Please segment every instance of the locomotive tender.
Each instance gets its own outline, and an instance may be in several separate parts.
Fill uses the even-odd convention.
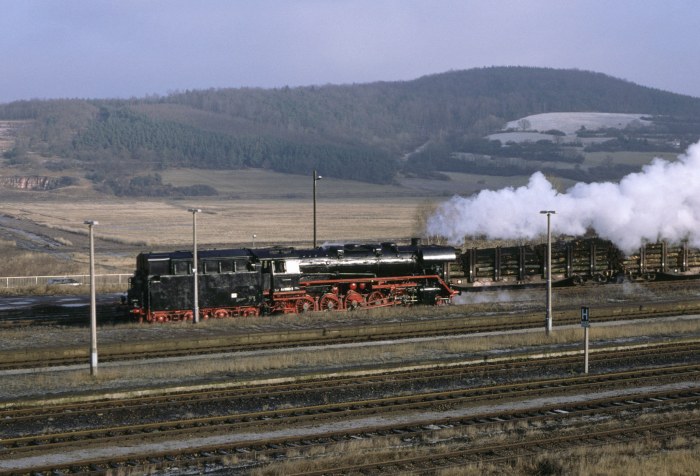
[[[552,282],[558,286],[577,285],[586,282],[600,283],[630,281],[649,281],[659,279],[685,279],[700,278],[700,250],[689,247],[687,243],[672,245],[664,242],[644,244],[637,252],[625,256],[612,242],[598,238],[557,241],[552,244]],[[484,248],[480,249],[470,248],[460,254],[452,275],[452,285],[458,289],[474,289],[485,286],[504,286],[540,284],[546,280],[546,244]]]
[[[449,264],[456,260],[455,248],[433,245],[423,245],[415,238],[410,245],[401,246],[393,243],[332,245],[310,249],[283,248],[199,250],[197,264],[200,319],[280,313],[298,313],[323,310],[350,310],[363,307],[379,307],[403,304],[446,304],[457,293],[447,283],[449,279]],[[127,297],[131,314],[140,321],[158,322],[193,319],[193,300],[192,251],[187,251],[142,253],[138,255],[136,270],[130,281]]]

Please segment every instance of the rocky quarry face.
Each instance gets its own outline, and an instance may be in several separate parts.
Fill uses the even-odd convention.
[[[52,190],[66,185],[63,178],[59,177],[37,176],[0,176],[0,186],[8,188],[12,188],[26,190]]]

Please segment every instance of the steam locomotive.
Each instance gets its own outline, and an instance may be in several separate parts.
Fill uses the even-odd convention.
[[[193,268],[197,271],[199,317],[203,319],[327,310],[347,310],[411,304],[446,304],[457,292],[448,285],[450,265],[458,257],[454,248],[435,245],[423,245],[415,238],[410,245],[401,246],[394,243],[333,245],[309,249],[278,247],[259,249],[214,249],[197,251],[197,264],[193,267],[193,252],[187,251],[142,253],[138,255],[135,273],[130,280],[127,298],[131,315],[139,321],[159,322],[193,319],[194,289]]]
[[[576,285],[587,282],[600,283],[631,281],[650,281],[660,279],[685,279],[700,278],[700,250],[689,247],[687,243],[673,245],[663,242],[646,244],[634,253],[625,255],[612,242],[598,238],[564,240],[552,243],[551,269],[552,283],[559,286]],[[468,249],[459,254],[457,262],[453,265],[452,284],[457,289],[471,289],[487,286],[537,285],[544,282],[547,273],[546,244],[475,249]]]
[[[410,304],[446,304],[459,292],[494,286],[514,287],[544,284],[547,273],[546,244],[467,249],[459,251],[451,247],[421,244],[416,238],[409,245],[398,245],[394,243],[329,245],[312,249],[297,249],[286,247],[199,250],[197,264],[199,317],[205,319],[280,313],[301,313],[309,311],[348,310]],[[598,283],[700,278],[700,250],[689,247],[687,243],[673,245],[662,242],[645,244],[637,252],[626,255],[611,242],[597,238],[555,241],[552,245],[552,283],[556,286],[576,285],[588,282]],[[160,322],[192,319],[194,304],[193,256],[191,251],[141,253],[137,256],[136,272],[130,280],[127,298],[131,315],[139,321]]]

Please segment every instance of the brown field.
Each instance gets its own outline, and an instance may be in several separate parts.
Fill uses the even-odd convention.
[[[311,200],[313,183],[311,175],[294,175],[278,173],[273,171],[258,169],[228,170],[211,170],[180,168],[159,172],[164,183],[170,183],[175,186],[186,186],[196,184],[206,184],[215,188],[221,196],[239,199],[292,199]],[[398,185],[379,185],[339,179],[326,176],[317,182],[317,198],[335,199],[368,198],[389,198],[421,195],[409,188]]]
[[[131,272],[137,252],[146,250],[189,249],[192,244],[192,215],[187,208],[200,208],[203,212],[197,215],[197,239],[200,247],[253,246],[253,234],[257,247],[278,245],[311,246],[313,239],[312,177],[287,175],[261,170],[223,171],[199,171],[180,169],[163,172],[163,180],[176,186],[206,183],[216,187],[220,194],[215,197],[179,199],[101,197],[83,180],[79,185],[49,192],[0,191],[3,202],[2,215],[13,218],[9,224],[26,232],[2,234],[1,239],[18,242],[27,240],[27,232],[41,235],[62,245],[57,248],[46,248],[40,243],[28,249],[60,256],[67,266],[65,273],[73,273],[71,261],[87,267],[87,227],[82,223],[87,219],[99,221],[95,229],[97,266],[107,272]],[[404,186],[367,184],[324,177],[317,186],[317,243],[384,241],[407,242],[411,237],[424,235],[424,221],[437,204],[446,199],[450,192],[420,190]],[[474,185],[477,179],[469,177],[454,182],[464,189]],[[17,275],[15,271],[0,267],[0,276]],[[35,223],[41,225],[39,229],[27,227]]]
[[[192,245],[192,215],[187,208],[202,208],[202,213],[197,215],[197,240],[201,245],[230,243],[252,246],[253,234],[257,235],[256,244],[299,243],[310,245],[313,239],[313,208],[311,199],[229,199],[200,199],[177,201],[120,200],[53,202],[50,207],[40,202],[6,203],[3,207],[3,214],[45,225],[48,235],[61,230],[87,234],[87,228],[83,223],[86,218],[100,222],[95,228],[95,235],[108,240],[151,248]],[[320,199],[317,206],[317,225],[318,241],[404,240],[423,234],[422,221],[433,203],[423,198],[402,198],[342,199]]]
[[[677,153],[665,152],[661,153],[657,152],[617,152],[613,153],[609,152],[589,152],[585,153],[586,160],[585,163],[588,166],[595,166],[604,164],[606,161],[611,160],[613,164],[623,164],[627,165],[640,166],[651,163],[654,158],[659,157],[669,161],[676,160],[681,151]]]

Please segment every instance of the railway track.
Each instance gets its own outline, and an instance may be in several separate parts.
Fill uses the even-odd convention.
[[[139,391],[143,395],[121,399],[94,397],[64,403],[43,399],[38,401],[24,400],[15,404],[6,404],[0,411],[0,419],[6,426],[20,422],[24,425],[43,422],[47,419],[54,421],[65,414],[73,418],[78,415],[101,416],[109,412],[121,412],[152,407],[162,408],[169,407],[176,408],[186,404],[195,405],[201,402],[231,402],[246,399],[280,400],[306,395],[319,389],[329,387],[354,393],[386,384],[415,386],[444,381],[460,381],[476,376],[494,378],[498,375],[537,370],[543,366],[553,371],[560,370],[567,371],[581,363],[580,350],[575,350],[537,358],[533,358],[527,354],[486,361],[429,363],[407,369],[400,367],[396,369],[375,369],[371,372],[360,369],[346,376],[319,378],[292,379],[288,382],[265,384],[251,384],[247,382],[237,382],[218,389],[209,384],[204,388],[191,391],[164,392],[159,388],[150,392],[146,389]],[[608,369],[616,364],[647,358],[657,361],[661,356],[668,361],[682,361],[700,355],[700,342],[694,341],[678,342],[610,349],[593,349],[591,353],[593,362],[604,362]]]
[[[124,465],[166,467],[173,464],[203,465],[235,454],[238,460],[254,455],[249,464],[291,451],[298,453],[346,441],[399,435],[403,441],[420,438],[446,428],[452,431],[461,427],[503,424],[507,422],[579,418],[591,414],[617,414],[633,409],[693,405],[700,403],[700,387],[667,389],[656,391],[638,389],[653,385],[669,385],[674,382],[698,382],[700,364],[693,364],[579,377],[549,379],[466,389],[460,389],[356,401],[270,410],[211,417],[101,428],[63,433],[52,433],[3,439],[0,451],[0,472],[52,471],[69,472],[102,471],[112,465]],[[64,460],[77,444],[84,455],[87,448],[112,448],[111,456],[87,459],[21,468],[22,461]],[[185,440],[195,446],[167,451],[153,450],[159,442]],[[478,410],[492,404],[496,399],[507,409],[485,412]],[[629,389],[618,395],[594,398],[596,392],[609,393],[612,388]],[[402,460],[372,464],[379,465],[409,464]],[[561,402],[544,404],[537,402],[548,401],[555,397]],[[337,472],[345,474],[349,468],[343,467]],[[133,448],[127,451],[118,451],[114,448]],[[530,404],[504,404],[524,401]]]
[[[236,333],[206,338],[148,341],[131,343],[101,344],[100,349],[100,362],[109,362],[164,357],[177,357],[194,355],[295,347],[416,338],[507,331],[536,328],[542,325],[542,313],[524,313],[499,318],[460,315],[453,317],[419,321],[389,322],[358,326],[351,326],[334,323],[321,327],[294,330]],[[27,349],[0,352],[0,371],[27,368],[62,366],[89,362],[89,350],[86,346],[61,348]],[[616,305],[593,309],[591,319],[592,325],[605,322],[690,314],[700,314],[700,303],[696,299],[683,302],[659,303],[631,306]],[[556,318],[556,326],[580,324],[580,309],[558,310]]]
[[[56,325],[67,326],[89,326],[89,308],[87,304],[76,307],[67,307],[56,304],[44,304],[25,308],[13,308],[0,310],[0,328]],[[99,324],[115,324],[127,322],[128,310],[111,295],[98,295],[97,316]],[[650,293],[663,295],[678,290],[680,285],[685,290],[697,289],[700,293],[700,279],[677,281],[650,281],[630,284],[644,289]],[[471,294],[480,294],[499,293],[507,291],[516,295],[534,291],[542,291],[543,286],[520,288],[510,286],[488,286],[464,289]],[[625,286],[614,284],[605,285],[595,284],[581,286],[556,287],[556,294],[564,298],[598,290],[606,290],[610,287]]]
[[[580,285],[562,284],[553,283],[553,287],[557,294],[574,294],[589,290],[604,289],[611,287],[630,285],[635,286],[640,286],[653,292],[666,291],[671,291],[681,286],[695,289],[700,287],[700,277],[693,276],[677,279],[625,281],[621,283],[599,283],[591,282]],[[546,281],[543,281],[532,284],[498,284],[498,283],[481,286],[462,286],[456,285],[455,287],[463,292],[499,291],[506,291],[511,290],[515,292],[531,290],[543,290],[546,286]]]
[[[697,437],[700,432],[700,418],[690,420],[684,419],[660,422],[618,429],[609,429],[593,430],[587,428],[565,436],[545,437],[530,441],[473,445],[450,451],[434,451],[418,456],[399,458],[390,458],[371,463],[349,465],[299,473],[288,473],[310,476],[356,474],[422,474],[426,471],[433,472],[450,468],[458,468],[470,464],[501,463],[525,457],[536,457],[543,452],[561,451],[588,446],[596,447],[622,444],[652,438],[659,442],[681,437]]]
[[[21,309],[7,309],[0,311],[0,328],[9,328],[39,326],[89,326],[89,306],[82,306],[71,307],[47,305]],[[116,303],[111,304],[98,304],[97,309],[99,324],[115,324],[123,321],[125,310]]]

